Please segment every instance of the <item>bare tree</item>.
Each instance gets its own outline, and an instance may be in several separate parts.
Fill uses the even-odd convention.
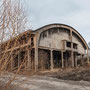
[[[26,12],[21,2],[21,0],[3,0],[1,5],[0,8],[0,52],[3,46],[3,44],[6,40],[10,40],[5,44],[4,49],[4,51],[8,51],[6,50],[11,47],[11,41],[9,41],[13,39],[12,38],[17,36],[18,35],[22,32],[25,31],[26,27],[27,29],[27,22],[28,24],[27,19]],[[9,57],[5,59],[6,52],[4,53],[3,54],[1,59],[0,57],[0,63],[1,65],[0,70],[2,71],[10,60],[9,61],[10,56],[12,53],[12,51],[11,51],[8,56]],[[14,40],[13,45],[13,47],[17,45],[17,42],[19,37],[18,37]],[[2,65],[1,63],[4,59],[5,61]]]
[[[11,57],[11,56],[14,51],[12,48],[11,51],[7,52],[6,52],[11,46],[11,41],[15,36],[16,38],[15,39],[13,43],[13,47],[16,46],[17,42],[19,37],[16,37],[17,35],[19,35],[19,34],[27,29],[27,25],[28,21],[27,20],[27,16],[25,8],[23,6],[21,1],[23,0],[2,0],[2,4],[0,6],[0,75],[2,71],[6,70],[7,66],[7,65],[11,64],[11,61],[13,61]],[[22,67],[26,62],[26,60],[27,56],[25,54],[25,56],[22,61],[22,62],[19,66],[17,70],[16,74],[19,73],[19,72]],[[12,81],[13,80],[14,80],[15,76],[14,75],[13,79],[12,79],[8,82],[5,88],[5,90],[6,90],[6,89]],[[4,47],[4,51],[2,51],[2,46],[4,45],[3,42],[4,44],[6,40],[10,40],[5,44],[6,46]],[[15,56],[19,53],[18,49],[16,53],[15,51],[14,57],[17,57]]]
[[[24,31],[25,31],[27,23],[27,19],[26,12],[20,0],[3,0],[2,3],[1,7],[0,8],[0,35],[1,33],[0,38],[0,42],[3,42],[3,40],[7,40],[11,38],[12,37],[14,37],[20,33]]]

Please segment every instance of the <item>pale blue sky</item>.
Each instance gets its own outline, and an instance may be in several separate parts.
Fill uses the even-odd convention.
[[[28,7],[28,11],[30,23],[30,25],[32,29],[36,29],[43,26],[44,25],[55,23],[60,23],[69,25],[73,27],[79,32],[80,32],[83,37],[84,37],[87,42],[89,42],[90,40],[90,0],[25,0],[26,6]]]

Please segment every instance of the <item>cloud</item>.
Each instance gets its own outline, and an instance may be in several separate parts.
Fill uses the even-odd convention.
[[[90,0],[25,0],[28,6],[29,6],[30,14],[30,22],[32,26],[33,29],[35,29],[47,24],[54,23],[63,23],[71,26],[78,30],[86,40],[88,43],[90,40],[90,24],[89,26],[90,22]]]

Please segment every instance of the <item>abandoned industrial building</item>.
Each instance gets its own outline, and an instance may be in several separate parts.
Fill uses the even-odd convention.
[[[12,70],[19,67],[20,65],[23,61],[25,58],[25,63],[23,67],[23,68],[37,71],[40,70],[52,70],[57,68],[61,68],[76,67],[80,65],[84,65],[87,63],[89,63],[88,52],[88,46],[86,42],[83,37],[82,37],[78,31],[71,27],[67,25],[61,24],[49,24],[51,25],[47,25],[36,30],[29,30],[23,33],[22,33],[16,37],[1,44],[0,51],[0,64],[3,63],[2,61],[10,62],[7,65],[7,69],[9,68]],[[9,41],[9,45],[7,45],[8,43]],[[1,60],[2,59],[4,60]]]

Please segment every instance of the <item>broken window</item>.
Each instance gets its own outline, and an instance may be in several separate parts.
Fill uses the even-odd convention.
[[[31,41],[31,46],[34,46],[34,40],[32,36]]]
[[[77,44],[74,43],[73,46],[74,49],[77,49]]]
[[[66,42],[66,46],[70,48],[71,48],[71,42]]]

